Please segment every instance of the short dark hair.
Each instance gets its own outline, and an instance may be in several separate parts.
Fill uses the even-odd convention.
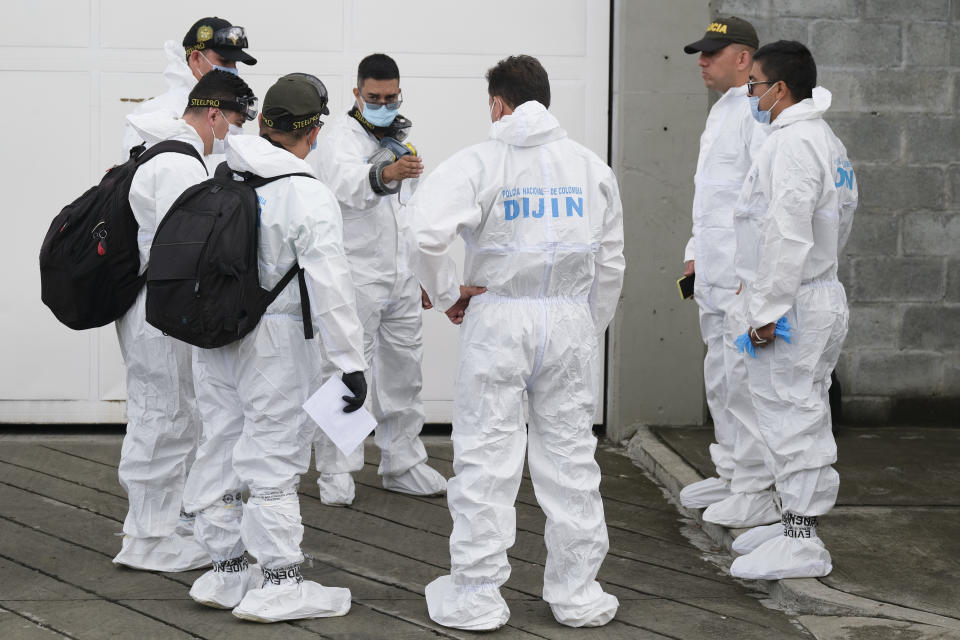
[[[537,101],[548,109],[550,105],[550,86],[547,72],[537,59],[528,55],[509,56],[501,61],[487,71],[486,78],[488,82],[488,93],[491,97],[496,95],[502,97],[512,109],[528,101]]]
[[[817,83],[817,68],[811,52],[805,45],[799,42],[782,40],[761,46],[753,55],[753,61],[759,63],[764,73],[769,80],[783,81],[786,85],[794,99],[798,101],[812,97],[812,91]]]
[[[384,80],[399,79],[400,76],[398,67],[395,61],[388,55],[381,53],[374,53],[363,58],[358,66],[357,84],[359,88],[365,79],[370,78],[377,80]]]
[[[190,92],[184,114],[200,114],[212,105],[206,105],[190,106],[194,99],[219,100],[235,103],[238,99],[252,97],[254,93],[244,80],[235,74],[219,70],[213,70],[203,76]],[[223,110],[236,111],[236,109],[223,106]]]

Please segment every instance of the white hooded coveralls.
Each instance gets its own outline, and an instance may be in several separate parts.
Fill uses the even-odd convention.
[[[790,344],[780,339],[745,360],[758,432],[768,447],[785,522],[785,535],[768,541],[735,561],[730,572],[742,578],[770,578],[824,576],[831,571],[830,557],[812,528],[791,526],[792,518],[815,517],[830,511],[836,500],[840,478],[832,466],[836,457],[828,395],[830,375],[836,365],[848,328],[848,310],[844,289],[837,277],[839,254],[849,235],[858,198],[857,183],[844,146],[821,117],[831,104],[831,93],[818,86],[811,97],[783,110],[770,125],[770,133],[745,182],[735,210],[737,242],[736,268],[743,285],[741,316],[744,330],[762,327],[785,316],[793,329]],[[802,537],[789,537],[799,531]]]
[[[167,91],[143,102],[134,109],[132,115],[144,115],[150,113],[162,113],[172,118],[180,118],[186,109],[190,93],[196,85],[198,81],[186,61],[185,49],[181,44],[171,40],[164,43],[164,54],[167,60],[167,65],[162,73],[167,86]],[[145,140],[136,129],[128,123],[124,128],[121,159],[125,161],[129,156],[130,150]],[[204,160],[211,176],[217,167],[225,160],[224,154],[219,153],[206,155]]]
[[[750,437],[750,432],[743,427],[742,420],[751,418],[728,411],[728,399],[731,394],[745,393],[745,375],[742,358],[728,348],[734,340],[727,322],[728,313],[737,301],[736,292],[739,285],[734,268],[736,241],[733,225],[733,209],[753,159],[766,137],[766,133],[752,116],[745,86],[729,88],[711,109],[700,142],[693,206],[693,231],[685,251],[684,261],[695,260],[695,299],[699,307],[701,335],[707,349],[704,361],[704,382],[707,401],[714,424],[716,442],[710,446],[710,453],[720,479],[735,492],[756,492],[768,488],[774,480],[765,467],[762,443]],[[731,385],[731,378],[739,380]]]
[[[613,316],[622,284],[624,267],[621,201],[613,172],[595,154],[571,140],[542,104],[530,101],[491,126],[489,140],[461,151],[437,167],[419,188],[405,211],[418,246],[413,268],[438,310],[446,310],[458,300],[460,280],[450,249],[458,234],[466,244],[465,284],[488,287],[486,294],[472,298],[461,329],[453,418],[454,476],[448,483],[448,503],[454,523],[450,540],[451,574],[430,582],[425,591],[431,619],[443,625],[467,629],[493,629],[505,623],[510,613],[498,590],[511,574],[506,552],[515,540],[515,503],[526,451],[537,498],[546,515],[545,538],[547,549],[543,595],[559,622],[573,626],[602,625],[614,617],[619,601],[603,591],[595,578],[608,548],[592,429],[599,375],[598,341]],[[525,390],[529,400],[529,429],[525,428],[521,403]]]
[[[123,530],[130,538],[162,538],[171,536],[177,526],[185,478],[197,445],[200,431],[191,365],[191,347],[164,334],[146,322],[145,315],[146,288],[140,291],[134,304],[115,324],[126,368],[127,382],[127,431],[123,442],[118,472],[120,483],[128,495],[129,507]],[[129,202],[139,227],[140,274],[147,270],[153,240],[157,227],[173,203],[183,191],[207,178],[205,167],[195,157],[172,152],[160,154],[139,167],[131,183]],[[127,116],[128,123],[139,139],[150,146],[164,140],[179,140],[193,145],[202,157],[205,145],[191,125],[165,112]],[[145,558],[126,541],[117,562],[159,570],[182,570],[196,564],[189,559],[198,551],[188,538],[150,550]]]
[[[194,366],[198,398],[203,419],[203,438],[185,490],[185,505],[197,512],[196,535],[214,561],[234,560],[248,550],[266,570],[284,569],[304,560],[300,547],[303,533],[297,491],[299,476],[309,469],[310,449],[317,427],[302,409],[302,404],[322,383],[325,353],[336,368],[346,372],[363,371],[362,330],[356,315],[355,297],[343,245],[339,208],[331,192],[318,179],[289,176],[256,189],[260,210],[258,257],[260,282],[266,290],[275,285],[296,261],[305,270],[314,326],[320,339],[305,340],[298,283],[294,279],[268,308],[255,329],[239,341],[214,349],[194,349]],[[266,177],[295,172],[313,173],[307,163],[262,138],[251,136],[230,136],[226,161],[232,169]],[[239,500],[239,494],[247,487],[251,495],[244,508]]]
[[[380,475],[399,475],[426,461],[427,455],[419,435],[425,421],[421,400],[423,348],[420,287],[409,266],[410,242],[409,231],[403,223],[397,194],[384,195],[374,192],[369,179],[371,165],[368,160],[379,148],[379,141],[354,118],[342,113],[328,125],[319,137],[317,150],[308,157],[318,176],[333,192],[341,208],[344,244],[357,294],[357,310],[364,329],[364,351],[371,370],[367,377],[372,413],[377,421],[375,441],[381,452]],[[322,433],[316,444],[317,469],[324,473],[343,473],[361,470],[363,463],[363,447],[346,457]],[[440,483],[434,490],[443,490],[442,477]]]
[[[186,61],[185,48],[179,43],[171,40],[164,43],[164,55],[168,62],[162,74],[168,88],[163,94],[151,98],[139,104],[131,115],[141,115],[157,112],[163,112],[173,118],[181,117],[187,105],[189,93],[198,82]],[[127,160],[131,148],[141,143],[144,139],[134,126],[129,121],[124,129],[122,147],[122,159]]]

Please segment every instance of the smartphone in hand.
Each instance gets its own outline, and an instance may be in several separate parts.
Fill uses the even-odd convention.
[[[687,276],[682,277],[677,280],[677,285],[681,298],[686,299],[691,299],[694,295],[694,291],[695,273]]]

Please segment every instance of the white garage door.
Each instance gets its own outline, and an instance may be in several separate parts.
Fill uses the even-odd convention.
[[[74,332],[60,325],[41,302],[37,254],[46,227],[60,208],[98,180],[105,169],[119,159],[123,117],[141,100],[164,91],[162,42],[181,39],[188,26],[204,15],[219,15],[247,28],[251,53],[260,60],[254,68],[241,65],[241,74],[261,97],[277,76],[293,71],[310,72],[322,78],[331,93],[331,109],[348,109],[358,61],[375,50],[391,54],[399,64],[405,102],[402,112],[415,122],[412,137],[429,169],[459,148],[485,139],[489,120],[483,73],[499,59],[514,52],[537,55],[550,73],[553,95],[552,110],[573,138],[605,157],[608,121],[609,3],[595,0],[489,0],[479,3],[422,0],[399,3],[385,0],[291,1],[271,5],[253,1],[134,3],[123,0],[8,1],[4,2],[0,24],[0,85],[5,89],[0,111],[5,137],[0,161],[5,227],[0,269],[5,284],[0,305],[0,423],[42,423],[123,422],[123,366],[112,325],[97,331]],[[430,422],[449,422],[457,331],[440,313],[428,313],[425,322],[425,404]]]

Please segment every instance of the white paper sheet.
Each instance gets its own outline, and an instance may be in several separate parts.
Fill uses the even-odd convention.
[[[354,395],[338,376],[332,376],[303,405],[304,409],[345,456],[351,454],[376,427],[376,419],[363,407],[349,414],[342,411],[346,404],[341,397]]]

